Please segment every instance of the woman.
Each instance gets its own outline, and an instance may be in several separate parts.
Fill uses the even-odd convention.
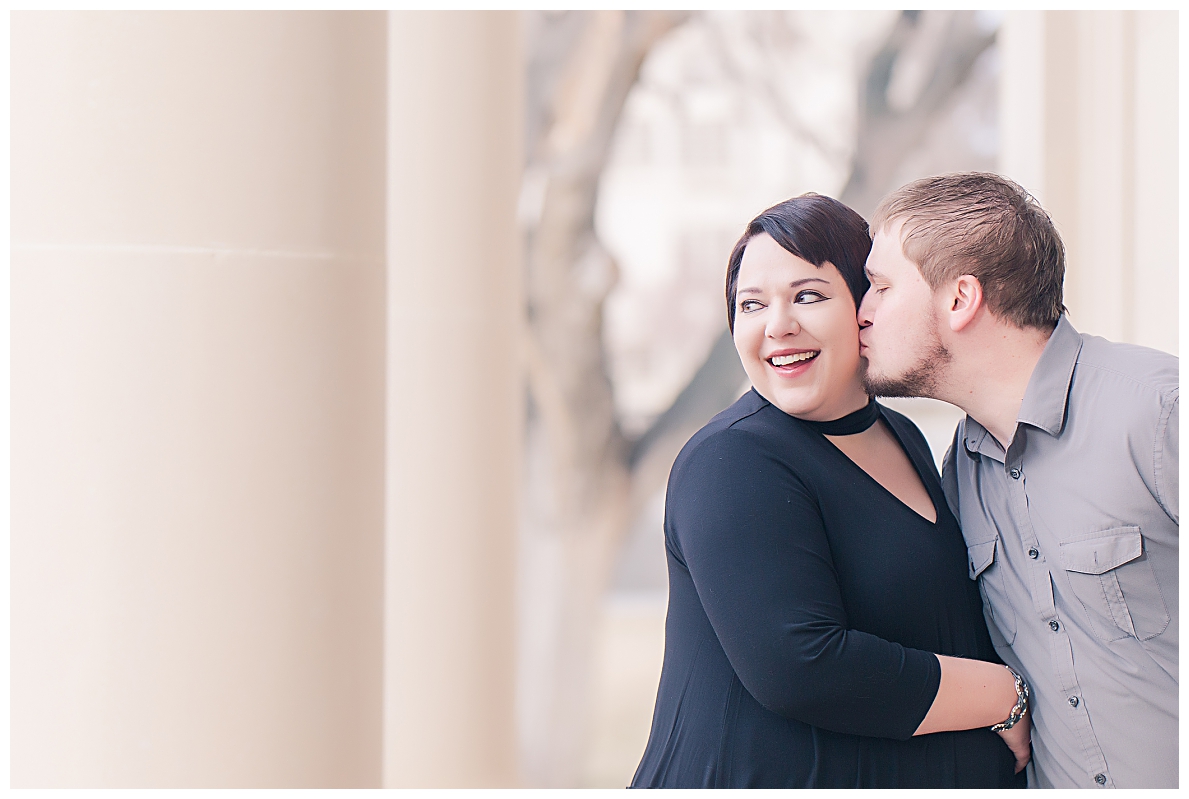
[[[868,284],[862,269],[871,244],[864,220],[831,198],[809,194],[781,203],[752,220],[731,255],[727,280],[728,322],[753,389],[690,439],[675,462],[669,479],[665,523],[670,592],[664,664],[649,742],[632,783],[639,787],[1024,787],[1021,770],[1029,757],[1025,686],[997,658],[988,636],[976,583],[967,578],[965,542],[945,502],[927,442],[909,419],[875,403],[863,388],[856,309]]]

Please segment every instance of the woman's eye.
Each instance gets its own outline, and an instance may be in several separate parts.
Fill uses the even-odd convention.
[[[745,300],[739,305],[741,312],[747,313],[762,307],[763,307],[761,302],[754,300]]]
[[[829,298],[816,291],[808,290],[799,293],[796,298],[795,302],[801,304],[805,304],[818,302]]]

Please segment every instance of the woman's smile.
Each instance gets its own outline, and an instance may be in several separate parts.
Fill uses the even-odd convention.
[[[774,353],[765,359],[775,372],[782,377],[789,378],[801,376],[808,370],[821,351],[817,350],[807,350],[785,349]]]

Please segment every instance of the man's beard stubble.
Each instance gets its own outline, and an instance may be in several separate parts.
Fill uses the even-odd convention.
[[[864,371],[863,381],[867,394],[880,397],[929,397],[936,398],[942,370],[952,359],[952,355],[941,342],[935,331],[932,331],[931,340],[917,363],[898,376],[882,375],[871,375],[869,367]]]

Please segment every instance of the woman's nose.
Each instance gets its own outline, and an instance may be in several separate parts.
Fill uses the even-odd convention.
[[[767,332],[768,336],[774,338],[797,335],[801,329],[796,313],[791,310],[780,310],[770,317]]]

